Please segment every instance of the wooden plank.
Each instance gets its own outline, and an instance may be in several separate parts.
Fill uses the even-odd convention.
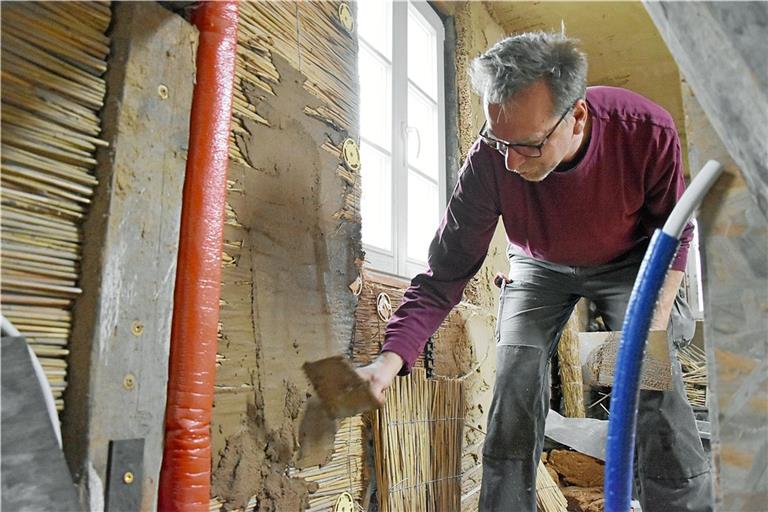
[[[64,415],[65,449],[77,483],[92,508],[100,496],[89,496],[88,468],[92,468],[103,483],[106,479],[109,441],[123,439],[144,439],[142,495],[140,511],[154,510],[158,477],[161,462],[168,354],[186,148],[188,143],[189,116],[194,80],[194,68],[197,31],[187,21],[152,2],[115,3],[109,69],[105,77],[108,88],[102,122],[104,129],[102,137],[110,147],[98,149],[96,173],[99,183],[84,230],[81,288],[84,292],[74,308],[69,380],[66,397],[71,397]],[[124,387],[125,377],[132,374],[135,385]],[[157,93],[161,84],[167,88],[168,95]]]

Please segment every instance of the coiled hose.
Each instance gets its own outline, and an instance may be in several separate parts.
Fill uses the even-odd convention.
[[[722,165],[710,159],[697,175],[679,201],[662,229],[655,232],[638,273],[626,311],[618,353],[611,402],[606,451],[605,482],[605,511],[610,512],[628,512],[630,508],[632,485],[637,410],[639,395],[639,378],[646,341],[657,298],[679,243],[679,239],[686,224],[722,171]]]

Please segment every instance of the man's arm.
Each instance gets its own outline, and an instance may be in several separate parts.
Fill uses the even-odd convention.
[[[663,150],[657,159],[658,165],[651,181],[654,185],[646,193],[645,222],[650,230],[662,226],[675,206],[685,189],[683,166],[679,137],[676,131],[671,129],[667,129],[660,132],[660,144]],[[693,224],[689,222],[686,226],[680,239],[680,244],[663,284],[651,324],[651,330],[667,330],[670,314],[678,291],[682,282],[687,259],[687,255],[694,229]]]
[[[661,289],[650,328],[652,330],[667,330],[670,314],[677,294],[682,282],[685,273],[679,270],[670,269],[667,275]]]
[[[655,165],[651,166],[648,171],[647,183],[649,188],[646,190],[644,210],[641,217],[641,222],[650,238],[654,230],[663,226],[685,190],[684,172],[679,138],[677,132],[673,129],[667,128],[659,131],[658,138],[659,154],[653,158]],[[694,230],[694,225],[690,221],[686,226],[680,238],[680,243],[670,269],[685,272],[687,256]]]

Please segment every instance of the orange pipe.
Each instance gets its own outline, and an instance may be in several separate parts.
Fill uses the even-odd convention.
[[[221,264],[230,127],[233,101],[238,15],[238,2],[200,2],[191,19],[199,30],[196,77],[190,117],[190,137],[183,196],[169,363],[164,449],[158,493],[158,511],[208,511],[210,496],[211,446],[210,430],[215,380],[215,362],[219,311]]]

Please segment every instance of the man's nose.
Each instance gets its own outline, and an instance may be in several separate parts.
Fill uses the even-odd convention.
[[[528,159],[510,148],[506,148],[505,164],[508,171],[515,171]]]

